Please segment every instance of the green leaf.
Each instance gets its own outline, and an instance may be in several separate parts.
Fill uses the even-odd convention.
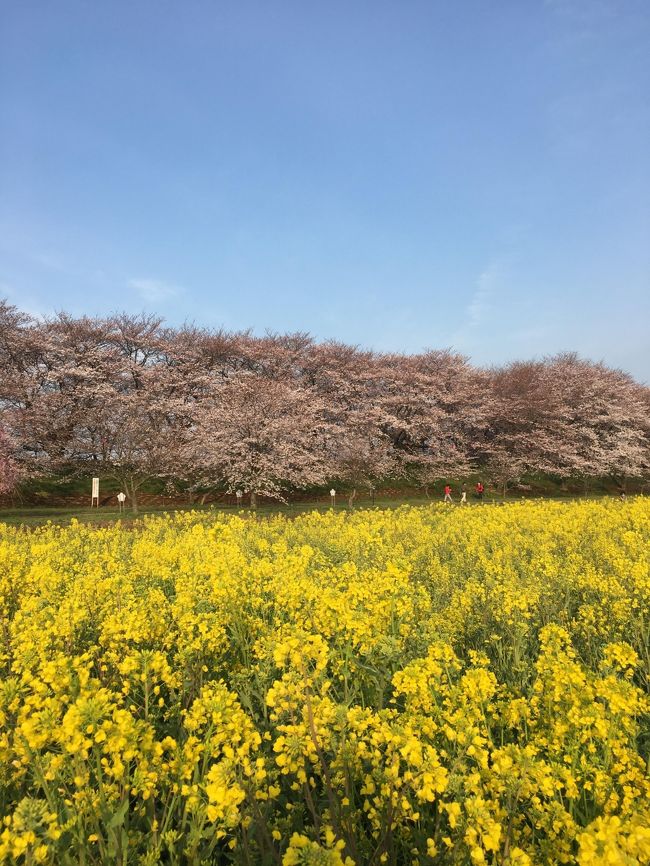
[[[111,818],[107,825],[110,830],[120,826],[123,822],[129,807],[129,799],[126,798]]]

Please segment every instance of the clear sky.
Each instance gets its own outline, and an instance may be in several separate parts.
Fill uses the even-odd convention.
[[[304,331],[382,350],[454,347],[482,365],[572,349],[650,380],[650,3],[646,0],[360,0],[228,2],[217,0],[0,0],[0,294],[29,312],[105,313],[116,310],[158,311],[173,325],[185,320],[232,329]]]

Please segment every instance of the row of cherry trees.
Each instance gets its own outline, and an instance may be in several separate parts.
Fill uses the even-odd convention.
[[[344,482],[352,492],[390,477],[407,476],[426,488],[436,480],[480,471],[502,486],[534,471],[565,478],[613,476],[620,481],[650,474],[650,390],[621,372],[566,354],[539,361],[517,362],[498,369],[478,369],[451,351],[431,351],[416,355],[373,353],[334,342],[315,343],[305,334],[254,336],[247,332],[210,331],[191,326],[171,330],[155,317],[118,315],[103,319],[64,316],[38,322],[0,301],[0,482],[5,491],[26,474],[89,472],[116,477],[136,508],[139,488],[150,478],[164,478],[189,490],[218,485],[248,493],[254,505],[258,496],[282,497],[287,490],[337,481]]]

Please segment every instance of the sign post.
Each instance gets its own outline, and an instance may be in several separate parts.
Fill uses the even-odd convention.
[[[331,503],[331,507],[335,509],[335,505],[336,491],[333,487],[330,491]]]
[[[94,477],[92,480],[91,505],[91,509],[94,506],[99,508],[99,478]]]
[[[239,508],[241,508],[242,502],[243,493],[240,489],[236,490],[237,506]]]

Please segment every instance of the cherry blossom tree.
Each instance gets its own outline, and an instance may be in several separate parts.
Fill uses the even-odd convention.
[[[360,488],[366,488],[371,494],[379,481],[384,478],[397,475],[402,468],[389,439],[377,429],[377,425],[373,421],[371,412],[366,417],[359,413],[352,419],[348,419],[348,425],[343,436],[340,435],[332,439],[333,451],[330,455],[329,468],[332,475],[349,486],[348,499],[349,507],[353,508]]]
[[[390,418],[389,429],[395,447],[410,476],[428,493],[428,487],[440,478],[468,474],[471,470],[470,445],[483,421],[485,400],[479,379],[464,357],[447,351],[430,351],[421,355],[405,356],[385,356],[382,363],[395,371],[391,377],[385,377],[391,385],[387,388],[383,404]]]
[[[333,432],[325,416],[325,406],[313,391],[293,387],[289,384],[252,373],[240,372],[228,379],[211,398],[197,408],[195,442],[192,448],[195,463],[202,468],[208,476],[222,479],[231,493],[240,490],[249,495],[252,508],[257,508],[259,495],[282,500],[287,489],[323,483],[327,476],[327,446]]]
[[[352,508],[360,487],[371,491],[381,479],[399,474],[403,471],[403,465],[395,448],[390,433],[391,415],[383,400],[386,390],[385,373],[374,353],[332,341],[311,347],[304,361],[301,376],[323,401],[333,434],[329,441],[328,461],[330,479],[341,481],[349,487],[348,501]]]
[[[409,477],[427,489],[436,479],[462,476],[479,467],[506,491],[508,485],[526,473],[545,473],[561,479],[611,476],[623,488],[628,478],[650,477],[649,390],[624,373],[566,354],[537,361],[517,362],[493,370],[474,369],[464,357],[448,351],[430,351],[415,355],[376,353],[335,342],[316,343],[305,333],[253,335],[249,332],[212,331],[191,325],[169,329],[155,316],[72,317],[64,314],[36,321],[0,300],[0,424],[11,444],[11,466],[20,472],[49,473],[56,477],[90,473],[116,477],[136,509],[139,491],[151,479],[164,479],[186,490],[217,483],[249,492],[254,503],[259,495],[284,497],[289,489],[339,480],[349,487],[351,505],[361,487],[371,490],[387,478]]]
[[[490,397],[486,429],[482,440],[477,445],[477,459],[488,475],[500,488],[504,496],[510,483],[519,480],[524,473],[535,472],[551,473],[564,471],[564,464],[570,462],[569,450],[560,433],[561,426],[552,391],[548,387],[545,364],[541,362],[515,362],[499,369],[493,369],[489,374]],[[564,463],[558,457],[561,451]]]
[[[18,467],[21,475],[26,473],[28,466],[33,467],[33,454],[29,448],[28,437],[22,421],[21,413],[33,393],[38,389],[34,387],[34,371],[42,351],[42,339],[35,321],[5,301],[0,300],[0,417],[3,429],[5,460],[9,460],[6,454],[11,453],[12,466]],[[10,471],[7,464],[8,476]]]
[[[34,355],[38,353],[38,340],[33,340],[32,336],[35,324],[32,318],[21,312],[5,300],[0,299],[0,368],[3,374],[0,380],[0,400],[3,405],[14,395],[22,375],[26,374],[34,360]]]
[[[4,431],[0,430],[0,495],[6,496],[14,491],[24,476],[24,469],[16,458],[15,447],[11,442]]]
[[[580,359],[574,354],[565,354],[535,362],[516,362],[490,372],[491,405],[486,434],[477,451],[480,463],[505,492],[509,483],[520,478],[525,473],[542,473],[561,478],[576,477],[589,478],[610,476],[623,486],[626,478],[643,476],[649,464],[647,441],[647,415],[640,386],[624,373]]]
[[[650,471],[650,451],[648,447],[648,416],[645,389],[625,373],[579,358],[576,354],[566,353],[547,360],[549,389],[555,396],[555,411],[561,420],[557,438],[561,441],[556,458],[565,473],[583,477],[611,476],[624,490],[627,479],[642,477]]]
[[[166,354],[166,336],[158,320],[150,317],[116,317],[105,320],[84,318],[76,319],[60,315],[37,325],[37,334],[39,349],[24,380],[22,392],[10,414],[25,451],[31,454],[35,467],[60,475],[101,473],[118,479],[136,511],[138,491],[148,479],[182,475],[183,467],[179,461],[183,434],[190,427],[186,395],[178,386],[178,380]]]

